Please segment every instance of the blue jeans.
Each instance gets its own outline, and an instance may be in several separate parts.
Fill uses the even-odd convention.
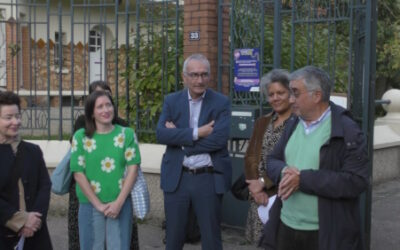
[[[79,228],[80,244],[81,249],[104,249],[106,243],[108,249],[129,250],[130,246],[132,230],[132,222],[133,218],[132,211],[132,205],[130,196],[128,196],[116,220],[106,217],[95,209],[90,203],[84,204],[80,204],[78,219]]]
[[[121,236],[119,218],[114,219],[107,217],[102,213],[93,208],[93,222],[94,242],[93,249],[100,250],[104,250],[105,242],[107,246],[107,250],[117,250],[121,249]]]
[[[80,249],[86,249],[90,250],[93,249],[93,228],[92,223],[93,225],[92,216],[93,206],[89,203],[80,203],[79,206],[78,219],[79,237]]]

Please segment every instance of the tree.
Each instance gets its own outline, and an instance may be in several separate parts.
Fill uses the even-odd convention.
[[[400,0],[387,0],[385,1],[378,1],[377,40],[376,50],[377,54],[376,73],[377,77],[376,84],[376,97],[379,99],[385,91],[391,88],[400,88],[400,12]]]

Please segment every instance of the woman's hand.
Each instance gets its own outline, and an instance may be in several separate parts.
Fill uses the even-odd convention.
[[[122,204],[120,202],[116,201],[108,203],[107,204],[107,209],[103,212],[105,216],[109,217],[113,219],[116,219],[118,216],[122,207]]]
[[[257,193],[253,193],[251,194],[253,198],[258,205],[262,205],[266,206],[268,203],[269,199],[268,194],[263,191],[261,191]]]
[[[252,194],[254,193],[258,193],[262,191],[264,187],[264,183],[258,179],[254,179],[250,180],[246,180],[246,182],[248,185],[249,190]]]
[[[108,209],[109,205],[110,204],[97,203],[99,204],[95,205],[96,210],[97,210],[102,213],[106,213],[104,212]]]

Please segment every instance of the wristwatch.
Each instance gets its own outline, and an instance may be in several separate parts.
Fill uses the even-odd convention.
[[[263,177],[260,177],[259,179],[264,185],[265,183],[265,182]]]

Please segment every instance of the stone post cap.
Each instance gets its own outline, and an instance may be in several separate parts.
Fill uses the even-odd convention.
[[[390,104],[382,104],[382,107],[389,113],[400,113],[400,90],[398,89],[391,89],[389,90],[383,94],[382,99],[383,100],[390,100]]]

